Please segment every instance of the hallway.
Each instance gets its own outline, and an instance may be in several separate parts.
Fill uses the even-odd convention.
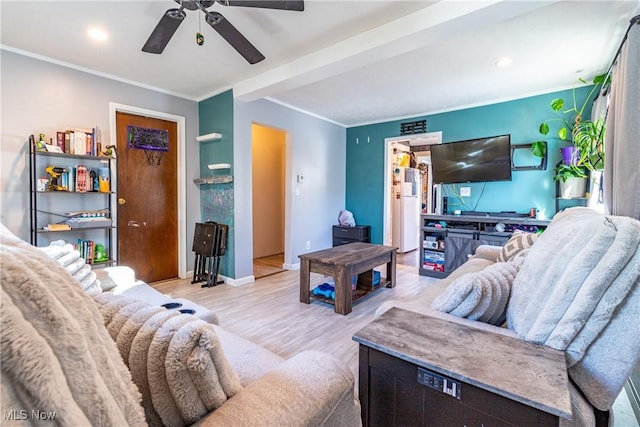
[[[255,279],[257,279],[279,273],[285,270],[282,268],[284,261],[284,253],[277,254],[268,256],[254,259],[253,262],[253,272]]]

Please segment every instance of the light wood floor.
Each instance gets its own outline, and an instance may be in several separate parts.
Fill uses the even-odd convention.
[[[410,300],[418,293],[435,283],[436,279],[417,275],[418,268],[397,264],[397,285],[394,289],[383,288],[369,295],[354,305],[352,313],[345,315],[335,314],[332,306],[318,302],[304,304],[299,302],[299,270],[287,271],[260,279],[251,284],[235,287],[225,284],[203,289],[198,284],[192,285],[188,279],[161,282],[153,285],[158,291],[177,297],[184,297],[213,310],[219,317],[221,326],[286,358],[304,350],[316,350],[328,352],[345,362],[357,376],[357,364],[358,347],[351,336],[374,319],[374,312],[381,303],[390,299]],[[313,273],[311,279],[312,286],[320,283],[326,278]]]
[[[284,253],[253,259],[253,273],[255,278],[257,279],[282,272],[284,269],[282,268],[284,261]]]

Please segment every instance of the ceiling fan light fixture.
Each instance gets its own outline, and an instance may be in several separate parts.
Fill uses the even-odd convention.
[[[103,30],[99,28],[95,27],[92,27],[87,30],[87,34],[93,39],[99,41],[105,41],[109,38],[107,33]]]
[[[264,55],[237,29],[219,12],[207,10],[217,1],[224,6],[239,6],[298,11],[304,11],[304,0],[174,0],[175,3],[179,4],[180,8],[167,10],[155,27],[142,49],[143,52],[161,54],[177,29],[186,16],[184,9],[191,10],[199,9],[204,14],[206,23],[210,26],[250,64],[254,64],[265,59]],[[196,35],[196,43],[201,46],[204,42],[204,37],[200,30],[200,21]]]
[[[205,20],[209,25],[214,26],[220,22],[221,22],[223,18],[220,14],[215,13],[209,13],[205,16]]]

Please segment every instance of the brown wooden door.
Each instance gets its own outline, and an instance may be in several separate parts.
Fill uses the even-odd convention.
[[[118,264],[129,266],[134,269],[137,278],[148,283],[178,277],[178,221],[177,172],[177,126],[174,122],[117,112],[116,117],[117,139],[117,186],[118,200],[117,219],[118,241]],[[146,150],[132,147],[129,141],[129,126],[163,131],[168,130],[168,151]],[[140,137],[135,139],[133,145],[146,146],[144,142],[153,132],[143,133],[138,128],[137,133]],[[151,164],[148,154],[160,156],[159,164]],[[150,145],[156,143],[147,141]]]

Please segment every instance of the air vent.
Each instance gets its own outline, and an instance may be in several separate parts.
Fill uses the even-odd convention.
[[[410,135],[422,133],[426,133],[426,119],[421,121],[410,122],[400,123],[400,135]]]

